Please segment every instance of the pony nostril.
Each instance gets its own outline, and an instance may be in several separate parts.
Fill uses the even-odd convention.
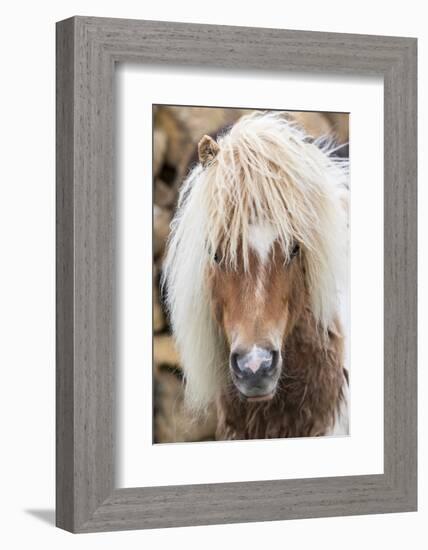
[[[271,352],[272,356],[270,368],[270,370],[272,370],[276,369],[277,366],[279,361],[279,352],[276,350],[272,350]]]
[[[230,362],[232,369],[236,374],[241,375],[242,375],[241,367],[240,366],[238,361],[239,357],[240,357],[238,353],[231,353],[230,358]]]
[[[248,369],[248,355],[244,353],[244,354],[241,355],[237,354],[236,360],[236,364],[241,373],[242,372],[247,369]]]

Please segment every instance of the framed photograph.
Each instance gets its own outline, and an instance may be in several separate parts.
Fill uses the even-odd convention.
[[[417,509],[416,236],[416,39],[81,17],[57,23],[57,526],[73,532],[86,532],[410,511]]]

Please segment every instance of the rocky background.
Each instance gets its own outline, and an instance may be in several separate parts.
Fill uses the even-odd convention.
[[[154,443],[194,441],[206,441],[214,439],[216,420],[214,410],[209,411],[205,419],[197,420],[190,417],[183,405],[183,382],[179,356],[175,348],[169,324],[160,293],[159,284],[166,242],[169,232],[169,227],[177,200],[180,186],[187,173],[197,161],[196,147],[199,140],[205,134],[216,135],[219,131],[232,124],[242,116],[253,111],[241,109],[159,106],[154,106],[153,163],[154,193],[154,207],[153,286],[154,356]],[[312,136],[334,135],[339,145],[349,142],[348,115],[340,113],[287,112],[287,116],[296,120]],[[347,157],[349,148],[343,147],[339,154]]]

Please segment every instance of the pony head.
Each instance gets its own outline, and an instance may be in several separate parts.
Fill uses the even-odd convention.
[[[332,145],[321,146],[308,140],[304,133],[280,114],[256,113],[242,118],[216,142],[205,135],[199,145],[200,162],[190,173],[182,187],[177,210],[172,223],[163,275],[169,312],[185,375],[187,403],[195,409],[202,409],[228,385],[247,400],[268,400],[274,396],[283,367],[287,364],[287,340],[302,318],[311,319],[321,334],[326,334],[337,313],[339,286],[346,261],[347,220],[345,206],[347,167],[343,161],[331,156]]]

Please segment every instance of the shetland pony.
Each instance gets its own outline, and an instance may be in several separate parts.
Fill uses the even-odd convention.
[[[164,266],[163,281],[172,327],[184,370],[186,402],[195,413],[203,412],[210,403],[216,402],[218,421],[216,438],[220,440],[312,436],[347,433],[347,379],[344,367],[344,336],[339,315],[339,292],[346,271],[347,239],[347,164],[331,155],[332,145],[314,143],[294,124],[278,113],[256,113],[242,118],[216,141],[205,135],[198,145],[199,162],[183,183],[171,230]]]

